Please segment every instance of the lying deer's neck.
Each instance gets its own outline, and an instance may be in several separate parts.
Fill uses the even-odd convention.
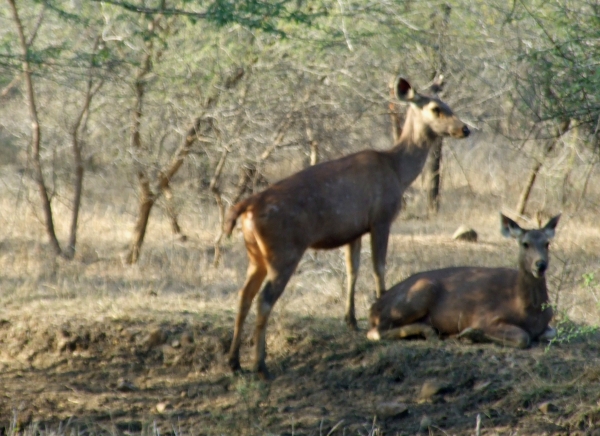
[[[518,273],[517,284],[517,293],[523,302],[525,307],[528,308],[540,309],[542,305],[548,302],[548,297],[546,281],[545,277],[537,278],[530,273],[521,268]]]

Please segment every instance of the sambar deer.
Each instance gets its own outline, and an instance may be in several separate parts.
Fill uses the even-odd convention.
[[[512,220],[501,214],[501,231],[504,236],[515,238],[519,245],[518,269],[474,267],[454,267],[418,273],[395,285],[371,306],[370,321],[372,328],[367,334],[371,340],[403,338],[421,335],[429,338],[437,335],[465,337],[477,342],[489,341],[517,348],[526,348],[533,339],[551,339],[557,333],[548,324],[554,314],[549,304],[545,274],[549,261],[549,242],[554,236],[560,215],[553,217],[543,228],[531,230],[523,229]]]
[[[240,370],[239,353],[243,325],[251,304],[266,276],[267,280],[260,293],[257,304],[257,316],[254,340],[255,352],[255,370],[264,378],[270,377],[265,363],[266,349],[265,338],[267,321],[273,306],[280,296],[307,248],[328,249],[346,245],[347,285],[346,322],[355,329],[354,290],[360,258],[361,235],[370,233],[377,298],[385,292],[384,273],[390,227],[400,210],[403,193],[421,172],[434,139],[439,136],[462,138],[469,136],[470,130],[443,101],[417,93],[405,79],[398,78],[395,86],[397,99],[410,104],[400,139],[394,147],[386,151],[366,150],[307,168],[232,206],[228,212],[225,224],[225,234],[230,235],[239,216],[249,260],[246,280],[240,291],[239,307],[229,357],[229,364],[234,371]]]

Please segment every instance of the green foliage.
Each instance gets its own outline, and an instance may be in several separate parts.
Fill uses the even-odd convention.
[[[519,58],[528,68],[519,78],[517,83],[522,95],[530,95],[537,100],[536,104],[529,104],[528,109],[538,121],[572,119],[583,125],[595,128],[600,107],[600,69],[598,63],[600,56],[600,47],[597,43],[600,37],[600,17],[598,13],[598,5],[584,1],[578,1],[568,5],[557,2],[537,2],[527,5],[522,1],[522,20],[531,20],[529,32],[539,35],[533,42],[529,33],[524,39],[524,49]]]
[[[548,351],[554,344],[564,344],[588,340],[588,339],[599,331],[599,327],[595,325],[587,325],[574,322],[565,311],[559,311],[555,316],[558,321],[555,326],[556,330],[556,337],[549,341],[545,351]]]
[[[248,0],[239,1],[233,0],[215,0],[210,4],[206,10],[206,16],[208,20],[220,26],[236,23],[251,29],[259,29],[269,33],[275,33],[285,37],[285,32],[279,28],[279,20],[284,21],[289,21],[300,24],[310,25],[315,18],[321,15],[321,13],[312,13],[304,11],[298,6],[298,2],[290,0],[272,1]]]

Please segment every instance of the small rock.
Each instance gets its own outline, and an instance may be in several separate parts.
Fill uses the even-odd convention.
[[[558,411],[558,407],[552,403],[548,401],[549,402],[544,402],[538,405],[538,410],[540,410],[543,414],[547,414]]]
[[[131,392],[136,390],[136,388],[134,384],[128,380],[123,378],[120,378],[117,383],[116,390],[120,391],[121,392]]]
[[[404,415],[408,413],[408,408],[406,404],[398,402],[383,402],[378,404],[376,408],[376,412],[377,416],[381,419],[386,419],[400,416]]]
[[[78,339],[78,336],[72,336],[68,330],[62,329],[56,334],[56,347],[57,351],[61,352],[68,351],[72,351],[75,349],[75,345]]]
[[[144,339],[143,344],[150,348],[159,346],[165,343],[167,339],[167,334],[164,330],[159,327],[150,332]]]
[[[427,415],[423,415],[423,416],[420,422],[420,429],[423,430],[428,430],[431,426],[433,424],[431,418],[430,419]]]
[[[181,334],[180,343],[185,346],[188,345],[190,345],[194,343],[194,338],[193,333],[189,332],[190,331],[186,331]]]
[[[435,395],[441,392],[444,386],[438,382],[434,380],[427,380],[422,386],[418,399],[421,403],[430,399]]]
[[[459,240],[471,242],[477,242],[478,236],[476,231],[462,224],[454,233],[452,237],[455,240]]]
[[[167,402],[161,402],[157,404],[156,404],[155,408],[157,412],[162,414],[163,413],[172,406]]]
[[[176,349],[180,347],[181,345],[180,341],[178,340],[173,340],[171,343],[171,347]]]
[[[492,382],[488,380],[489,381],[480,381],[476,382],[473,388],[474,391],[477,392],[481,391],[485,389],[489,386],[490,386]]]
[[[134,342],[136,338],[136,337],[139,333],[140,332],[132,328],[128,328],[130,329],[123,329],[121,332],[121,336],[128,342]]]

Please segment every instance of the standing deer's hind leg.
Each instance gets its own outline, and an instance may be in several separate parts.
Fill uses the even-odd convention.
[[[229,355],[229,365],[233,371],[237,371],[241,369],[239,358],[239,351],[241,343],[241,336],[244,323],[251,306],[252,302],[256,295],[267,273],[266,267],[262,264],[255,263],[251,257],[247,273],[247,277],[244,285],[239,292],[239,306],[234,328],[234,333]]]
[[[361,238],[359,237],[345,247],[347,276],[347,290],[346,303],[345,320],[347,324],[351,329],[356,330],[357,328],[357,323],[355,315],[355,302],[354,304],[355,286],[360,262]]]
[[[289,261],[282,265],[270,265],[267,280],[261,291],[257,300],[257,316],[255,334],[254,338],[255,344],[255,370],[261,378],[268,380],[270,376],[268,369],[265,362],[266,354],[266,328],[271,311],[274,305],[283,292],[301,257],[302,253],[297,256],[288,256]]]
[[[385,292],[385,272],[387,249],[391,223],[382,223],[373,226],[370,231],[371,239],[372,256],[374,275],[376,282],[376,295],[379,299]]]

